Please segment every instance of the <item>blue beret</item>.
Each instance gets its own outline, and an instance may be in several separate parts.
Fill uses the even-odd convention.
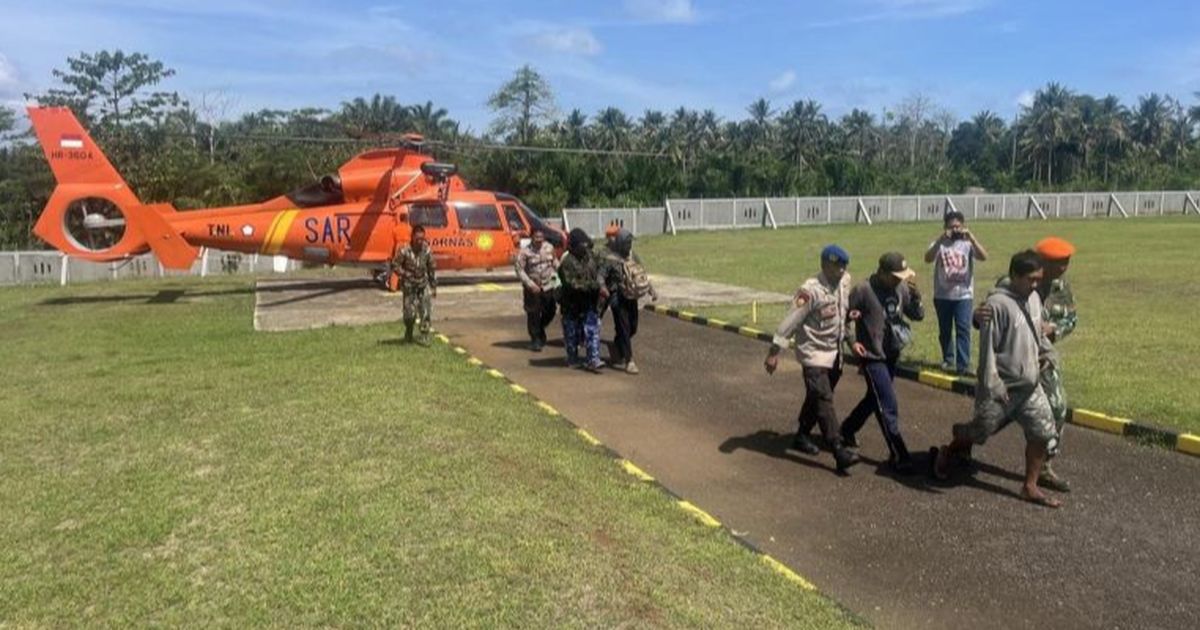
[[[835,244],[829,244],[821,251],[821,260],[831,262],[839,262],[844,265],[848,265],[850,261],[850,255],[842,248]]]

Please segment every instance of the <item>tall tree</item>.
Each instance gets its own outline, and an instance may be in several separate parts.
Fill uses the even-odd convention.
[[[498,115],[492,126],[493,131],[501,135],[513,137],[522,145],[530,145],[539,125],[551,122],[556,112],[553,93],[549,84],[538,72],[528,65],[524,65],[516,71],[513,78],[507,82],[488,99],[488,106]]]
[[[175,74],[174,70],[142,53],[127,54],[120,50],[99,52],[95,54],[84,53],[67,59],[68,70],[55,69],[51,73],[66,87],[50,89],[43,95],[25,95],[36,99],[43,105],[69,106],[86,125],[93,124],[103,128],[119,128],[132,123],[160,122],[165,115],[181,105],[182,100],[176,92],[157,91],[146,93],[145,89],[156,85]]]

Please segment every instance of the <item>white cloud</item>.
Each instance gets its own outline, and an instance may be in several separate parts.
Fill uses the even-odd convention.
[[[21,81],[17,69],[8,59],[3,53],[0,53],[0,98],[14,98],[21,93]]]
[[[636,19],[652,22],[685,23],[694,22],[697,18],[697,13],[691,0],[625,0],[624,4],[626,11]]]
[[[1035,95],[1034,91],[1028,89],[1021,92],[1016,98],[1015,102],[1019,107],[1028,108],[1032,106],[1034,102]]]
[[[955,17],[979,10],[991,4],[993,0],[858,0],[859,10],[853,15],[814,22],[807,24],[808,28],[827,28],[882,21],[896,21],[934,19]]]
[[[788,69],[772,80],[769,84],[770,90],[774,93],[784,92],[794,84],[797,77],[795,71]]]
[[[540,49],[551,52],[590,56],[597,55],[602,51],[603,47],[597,38],[587,29],[578,27],[546,27],[529,35],[530,41]]]

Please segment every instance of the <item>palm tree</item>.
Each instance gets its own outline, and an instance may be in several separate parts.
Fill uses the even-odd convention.
[[[1077,114],[1072,93],[1058,83],[1051,83],[1035,94],[1033,103],[1026,113],[1024,124],[1025,128],[1022,143],[1034,158],[1036,178],[1040,154],[1044,153],[1047,167],[1047,185],[1053,185],[1053,165],[1057,149],[1069,136]]]
[[[775,112],[771,109],[770,102],[764,98],[759,98],[748,106],[747,111],[750,117],[746,125],[746,138],[747,144],[751,150],[758,149],[768,149],[774,136],[773,119]]]
[[[629,150],[632,136],[632,125],[623,111],[615,107],[608,107],[597,113],[595,125],[600,147],[610,150]]]
[[[1107,184],[1109,177],[1109,165],[1114,146],[1118,151],[1129,139],[1128,112],[1115,96],[1108,95],[1098,101],[1092,125],[1094,132],[1098,139],[1104,159],[1103,181]]]
[[[1170,109],[1168,101],[1156,93],[1152,93],[1146,96],[1140,97],[1136,111],[1133,113],[1132,138],[1142,151],[1146,152],[1156,157],[1160,156],[1164,144],[1169,132],[1170,116]]]
[[[385,96],[377,93],[368,101],[358,97],[349,102],[342,102],[340,111],[336,117],[353,135],[360,135],[408,131],[410,126],[409,109],[399,104],[393,96]]]
[[[667,128],[667,117],[659,110],[646,110],[638,123],[638,132],[642,149],[658,152],[662,151],[666,140]]]
[[[856,107],[853,111],[842,118],[841,125],[845,133],[847,142],[854,146],[854,153],[865,162],[868,156],[868,152],[873,150],[876,137],[873,115]]]
[[[458,123],[448,118],[448,111],[444,108],[435,109],[431,101],[427,101],[424,105],[413,105],[408,108],[409,123],[412,129],[430,138],[452,137],[458,134]]]
[[[810,156],[814,157],[822,153],[828,134],[828,121],[821,111],[821,105],[813,100],[797,101],[780,117],[785,157],[790,161],[800,166],[805,166],[812,162]]]

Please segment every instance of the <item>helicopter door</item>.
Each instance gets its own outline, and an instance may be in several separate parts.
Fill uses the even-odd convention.
[[[514,243],[519,247],[525,247],[529,242],[532,234],[529,228],[525,223],[518,208],[512,204],[503,204],[502,207],[509,232]]]
[[[421,202],[411,204],[409,211],[409,224],[414,227],[421,226],[425,228],[427,240],[436,263],[439,267],[456,268],[461,256],[452,245],[453,241],[454,230],[449,225],[448,214],[446,206],[439,202]]]
[[[510,237],[505,234],[505,229],[496,206],[490,203],[456,202],[455,212],[461,235],[472,243],[472,249],[466,256],[472,264],[490,268],[507,266],[508,262],[508,255],[512,248],[510,244],[501,241]]]

